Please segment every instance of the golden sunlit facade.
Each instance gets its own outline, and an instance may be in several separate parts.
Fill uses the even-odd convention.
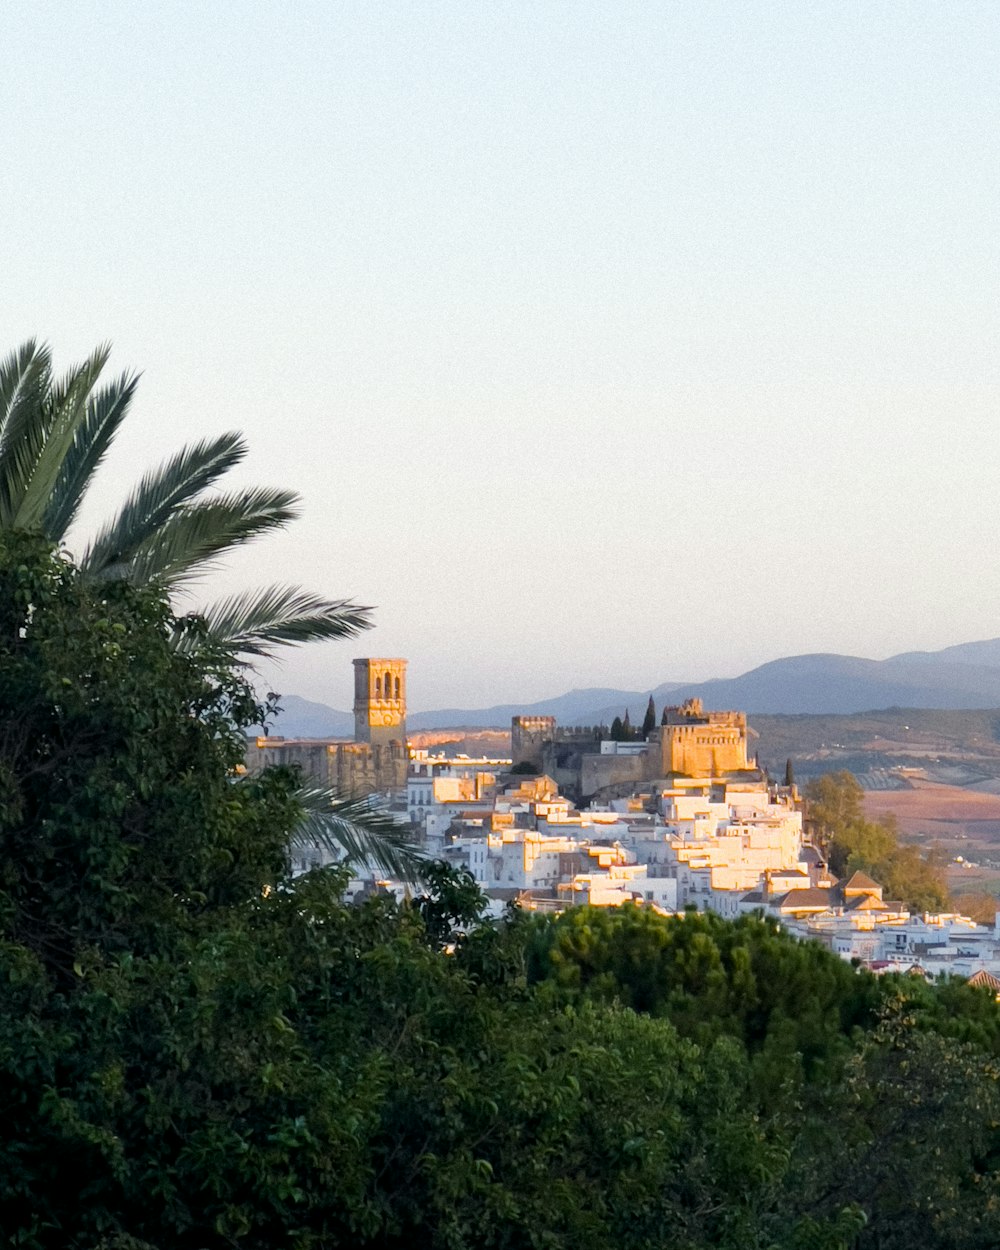
[[[386,744],[393,740],[406,742],[406,678],[407,660],[399,658],[376,658],[354,658],[355,682],[354,714],[355,720],[355,740],[360,743]]]

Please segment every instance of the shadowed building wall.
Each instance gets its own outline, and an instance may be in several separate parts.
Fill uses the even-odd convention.
[[[540,768],[545,745],[555,739],[557,726],[556,719],[551,716],[527,716],[520,715],[512,717],[511,734],[511,747],[512,763],[515,767],[520,764],[534,764]]]

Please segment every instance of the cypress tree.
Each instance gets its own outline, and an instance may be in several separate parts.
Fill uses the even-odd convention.
[[[647,741],[649,737],[656,725],[656,713],[654,701],[652,695],[650,695],[645,715],[642,726],[642,739]]]
[[[786,787],[791,787],[795,785],[792,759],[788,757],[786,764],[784,783]]]
[[[623,725],[620,717],[615,716],[612,722],[610,730],[610,739],[617,742],[624,740],[623,735]]]
[[[622,741],[633,741],[634,733],[631,725],[628,707],[626,708],[624,717],[622,721]]]

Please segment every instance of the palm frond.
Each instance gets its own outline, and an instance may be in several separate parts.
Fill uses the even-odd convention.
[[[51,387],[51,357],[47,348],[28,350],[26,345],[4,363],[1,384],[4,393],[0,442],[0,527],[11,527],[51,424],[52,412],[48,398]]]
[[[230,432],[216,438],[185,447],[163,465],[146,473],[115,517],[105,524],[88,547],[81,561],[81,567],[92,574],[103,574],[113,566],[126,566],[141,546],[149,541],[175,511],[191,503],[195,496],[243,459],[247,450],[241,434]]]
[[[210,634],[243,655],[272,656],[278,646],[294,645],[319,640],[352,637],[371,626],[371,609],[346,600],[329,601],[300,588],[280,585],[233,595],[198,612],[206,621]],[[178,645],[184,648],[194,645],[189,634],[181,634]]]
[[[33,372],[51,370],[51,360],[49,351],[46,347],[38,348],[35,339],[30,339],[8,355],[0,364],[0,435],[6,423],[8,417],[28,376]]]
[[[70,370],[56,385],[50,387],[35,411],[24,410],[25,420],[15,421],[12,416],[5,432],[3,458],[11,457],[18,467],[19,489],[12,497],[14,508],[11,526],[25,530],[43,530],[46,514],[56,496],[66,457],[74,445],[80,428],[86,421],[89,399],[110,354],[110,344],[98,346],[86,361]]]
[[[386,810],[371,806],[368,800],[343,797],[334,788],[306,780],[296,789],[295,796],[304,813],[302,822],[293,835],[296,842],[318,845],[339,861],[352,865],[368,864],[389,876],[413,883],[418,880],[426,858],[414,844],[411,836]]]
[[[147,585],[156,582],[163,588],[174,589],[204,573],[208,564],[237,547],[264,533],[283,526],[297,515],[294,505],[298,499],[294,493],[266,488],[249,488],[238,493],[196,501],[177,509],[143,542],[117,562],[107,565],[96,574],[103,579],[126,579],[137,585]],[[85,560],[83,568],[93,575],[93,571]]]
[[[124,374],[89,398],[83,420],[77,427],[73,441],[64,457],[57,486],[46,510],[43,525],[44,532],[55,539],[63,538],[73,521],[96,470],[102,462],[128,411],[138,380],[137,374]]]

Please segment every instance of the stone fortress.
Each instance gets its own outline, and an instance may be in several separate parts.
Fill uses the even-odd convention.
[[[513,716],[511,732],[513,764],[552,777],[562,791],[577,799],[597,797],[609,798],[630,792],[635,785],[671,776],[706,777],[757,777],[758,771],[747,755],[748,730],[745,712],[704,710],[701,700],[693,699],[677,707],[665,708],[662,722],[645,741],[611,742],[597,729],[560,728],[551,716]]]
[[[406,659],[377,657],[355,659],[354,738],[309,739],[263,736],[249,740],[245,760],[248,772],[254,773],[272,765],[299,766],[304,776],[334,787],[343,794],[355,796],[406,789],[408,756],[406,736]]]
[[[560,727],[552,716],[513,716],[511,728],[512,765],[520,772],[532,771],[549,777],[572,799],[611,798],[630,793],[635,786],[671,776],[753,778],[760,776],[747,754],[746,714],[734,711],[706,712],[698,699],[664,710],[662,722],[645,741],[614,742],[599,728]],[[406,734],[407,660],[396,657],[354,658],[354,738],[294,738],[272,735],[249,740],[246,756],[246,769],[253,774],[270,765],[298,766],[306,776],[353,796],[405,791],[410,754]]]

